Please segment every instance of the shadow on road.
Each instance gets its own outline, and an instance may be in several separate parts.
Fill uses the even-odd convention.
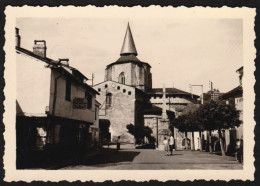
[[[111,164],[116,164],[122,162],[132,162],[137,155],[141,153],[140,152],[128,151],[121,150],[117,152],[116,149],[101,149],[98,153],[92,156],[85,156],[73,162],[71,162],[63,166],[58,167],[61,168],[69,166],[82,166],[86,165],[97,166],[111,166]],[[108,164],[109,165],[104,165],[104,164]]]

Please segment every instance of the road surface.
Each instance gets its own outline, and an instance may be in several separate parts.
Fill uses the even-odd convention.
[[[100,170],[154,170],[165,169],[169,170],[192,169],[204,169],[219,170],[242,169],[243,165],[237,162],[234,157],[226,156],[225,157],[214,154],[210,154],[207,152],[192,151],[188,150],[182,151],[174,151],[172,156],[165,156],[165,152],[157,150],[149,149],[133,149],[123,146],[121,150],[117,153],[115,147],[111,147],[102,149],[96,154],[90,157],[84,157],[79,161],[72,164],[61,167],[61,169],[87,170],[91,170],[95,169]]]

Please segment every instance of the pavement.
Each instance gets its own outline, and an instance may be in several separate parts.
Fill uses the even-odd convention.
[[[237,162],[234,157],[226,156],[222,156],[214,154],[210,154],[207,152],[192,151],[188,150],[178,151],[174,151],[172,156],[165,156],[165,152],[157,150],[151,149],[134,149],[132,145],[125,145],[121,146],[121,150],[116,151],[116,147],[112,145],[109,148],[105,147],[95,154],[93,156],[83,157],[78,161],[71,164],[63,165],[65,166],[59,168],[63,170],[155,170],[164,169],[169,170],[198,169],[221,170],[236,170],[243,169],[243,165]]]

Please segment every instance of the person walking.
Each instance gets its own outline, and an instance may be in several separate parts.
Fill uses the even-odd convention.
[[[171,155],[170,153],[171,157],[173,155],[174,141],[173,135],[171,134],[169,141],[169,146]]]
[[[164,137],[163,144],[164,146],[165,156],[168,156],[168,147],[169,145],[167,137]]]

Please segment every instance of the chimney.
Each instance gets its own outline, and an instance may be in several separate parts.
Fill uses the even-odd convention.
[[[60,61],[58,63],[62,65],[69,66],[69,59],[67,58],[63,58],[58,60]]]
[[[47,49],[46,45],[46,41],[44,40],[35,40],[34,43],[33,49],[33,53],[44,58],[46,57],[46,51]]]
[[[20,47],[21,42],[21,38],[19,34],[19,28],[15,28],[16,32],[16,47]]]

